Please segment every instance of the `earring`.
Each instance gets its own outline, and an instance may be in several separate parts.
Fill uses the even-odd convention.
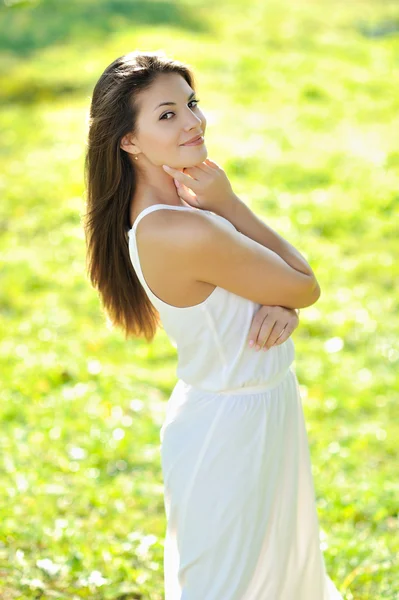
[[[138,156],[137,155],[133,158],[136,160],[138,160]]]

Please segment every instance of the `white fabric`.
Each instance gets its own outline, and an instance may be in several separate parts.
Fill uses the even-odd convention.
[[[164,551],[165,600],[343,600],[326,571],[323,554],[320,548],[319,529],[306,428],[298,383],[293,364],[295,353],[292,338],[264,352],[248,348],[247,338],[252,318],[260,305],[217,286],[203,303],[183,308],[173,306],[156,297],[146,283],[140,266],[135,233],[138,222],[153,210],[198,210],[190,207],[158,204],[142,210],[128,233],[130,257],[138,277],[152,302],[159,312],[163,327],[178,352],[177,382],[167,403],[165,419],[160,431],[160,444],[167,526]],[[226,227],[234,227],[229,221],[210,211],[206,211]]]

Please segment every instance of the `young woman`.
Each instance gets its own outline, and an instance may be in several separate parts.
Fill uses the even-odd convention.
[[[294,310],[314,304],[321,294],[314,272],[299,251],[269,227],[236,196],[222,168],[208,158],[205,143],[206,119],[199,107],[191,68],[158,52],[130,53],[113,61],[102,74],[93,91],[86,161],[87,209],[85,226],[91,283],[98,289],[110,320],[129,336],[152,340],[160,323],[178,351],[177,382],[167,403],[165,420],[160,432],[167,526],[164,551],[165,600],[343,600],[326,571],[321,547],[307,436],[298,384],[294,368],[294,345],[290,335],[299,322]],[[263,345],[268,352],[256,350]]]

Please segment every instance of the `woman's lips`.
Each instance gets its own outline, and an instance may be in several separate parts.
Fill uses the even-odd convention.
[[[185,146],[192,146],[199,145],[204,143],[204,139],[203,136],[201,136],[196,140],[188,143],[182,144]]]

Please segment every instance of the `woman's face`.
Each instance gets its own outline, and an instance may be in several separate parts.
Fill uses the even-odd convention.
[[[144,158],[157,166],[168,165],[174,168],[181,168],[193,166],[204,161],[207,156],[207,151],[205,143],[190,146],[184,145],[187,141],[196,136],[205,134],[206,124],[206,118],[197,105],[198,98],[191,87],[181,75],[177,73],[159,74],[150,88],[141,92],[136,101],[139,110],[137,124],[136,135],[131,138],[134,143],[131,150],[138,158],[137,163],[140,164]]]

